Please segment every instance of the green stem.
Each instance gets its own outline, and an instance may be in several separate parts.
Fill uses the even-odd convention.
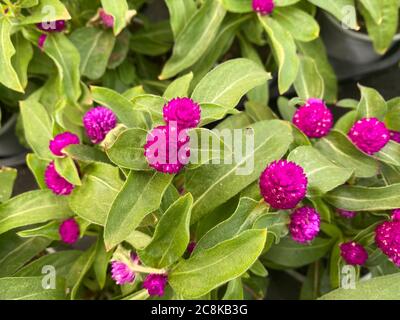
[[[146,267],[139,265],[135,264],[131,264],[130,267],[131,270],[132,268],[132,271],[142,273],[162,274],[165,274],[167,271],[164,269],[158,269],[147,267]]]

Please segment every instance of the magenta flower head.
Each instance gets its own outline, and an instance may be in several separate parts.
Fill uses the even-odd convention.
[[[357,212],[353,211],[344,210],[342,209],[338,209],[337,211],[339,215],[343,217],[343,218],[350,219],[354,218],[357,214]]]
[[[386,127],[384,123],[375,118],[363,118],[355,123],[348,133],[350,140],[362,151],[368,154],[372,155],[380,151],[389,142],[390,138],[390,132]]]
[[[66,21],[64,20],[56,20],[58,21],[54,21],[38,23],[36,25],[39,30],[46,32],[62,32],[66,27]]]
[[[155,128],[148,134],[146,143],[144,147],[144,154],[150,166],[160,172],[171,174],[178,173],[189,161],[190,154],[189,143],[190,138],[186,130],[178,130],[176,126],[169,125],[165,126],[159,126]]]
[[[392,211],[392,221],[400,221],[400,209],[396,209]]]
[[[168,278],[166,274],[149,274],[145,279],[143,283],[143,288],[147,289],[149,294],[152,296],[160,296],[160,297],[164,295],[164,293]]]
[[[46,34],[41,34],[39,37],[38,41],[38,45],[39,49],[43,50],[45,42],[46,42],[48,35]]]
[[[89,110],[83,117],[83,123],[87,134],[93,143],[97,144],[104,140],[107,134],[113,129],[114,129],[117,123],[117,118],[113,111],[107,108],[102,106],[98,106]]]
[[[54,155],[57,156],[64,156],[63,149],[70,145],[75,144],[79,144],[80,142],[79,137],[76,135],[70,132],[65,132],[55,136],[53,140],[50,141],[49,148]]]
[[[262,15],[266,15],[271,14],[275,6],[275,4],[273,0],[252,0],[252,7],[254,11],[261,14]]]
[[[308,181],[303,169],[295,163],[284,160],[272,162],[261,175],[259,183],[261,193],[267,203],[269,203],[274,209],[292,209],[305,197],[307,189]]]
[[[320,138],[328,135],[333,125],[333,116],[331,112],[323,101],[319,99],[309,99],[306,104],[298,108],[294,115],[293,119],[293,123],[306,135],[310,138]]]
[[[366,262],[368,258],[368,254],[364,247],[361,245],[353,241],[353,242],[342,243],[340,246],[341,255],[345,262],[350,265],[362,265]]]
[[[375,242],[377,246],[381,249],[384,254],[388,256],[391,261],[397,266],[400,267],[400,221],[386,221],[379,225],[375,230]]]
[[[390,139],[398,143],[400,143],[400,132],[392,130],[390,130]]]
[[[294,241],[300,243],[304,243],[312,241],[316,237],[319,232],[320,228],[320,216],[318,212],[314,208],[308,207],[302,207],[297,209],[291,214],[290,219],[289,230]]]
[[[201,116],[201,110],[199,105],[189,98],[176,98],[171,100],[164,106],[163,111],[163,115],[164,119],[167,124],[171,122],[176,122],[179,129],[192,128],[196,127],[199,124]]]
[[[74,187],[74,185],[69,182],[60,175],[58,173],[55,168],[54,162],[51,162],[47,167],[45,171],[45,183],[48,188],[53,191],[54,194],[59,195],[68,195],[73,191]]]
[[[190,254],[193,252],[196,246],[196,242],[194,241],[193,241],[189,243],[187,247],[187,252]]]
[[[104,26],[108,28],[113,28],[114,26],[114,18],[113,16],[106,13],[104,9],[100,9],[99,14],[100,17]]]
[[[64,243],[71,244],[75,243],[78,240],[80,233],[79,225],[73,217],[62,222],[59,228],[59,234],[61,239]]]

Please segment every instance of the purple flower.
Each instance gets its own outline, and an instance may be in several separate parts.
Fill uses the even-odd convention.
[[[293,118],[293,123],[306,135],[310,138],[320,138],[328,135],[333,125],[333,116],[331,112],[322,100],[318,99],[309,99],[306,104],[298,108]]]
[[[390,130],[390,139],[398,143],[400,143],[400,132],[392,130]]]
[[[289,230],[294,241],[300,243],[304,243],[312,241],[316,237],[319,232],[320,228],[320,216],[318,212],[314,208],[310,207],[302,207],[297,209],[291,214],[290,219]]]
[[[272,0],[252,0],[252,7],[254,11],[261,14],[262,15],[266,15],[271,14],[275,6],[274,1]]]
[[[196,246],[196,242],[195,241],[191,241],[188,245],[187,248],[187,252],[190,254],[193,252]]]
[[[192,128],[196,127],[199,124],[201,116],[201,110],[199,105],[189,98],[176,98],[171,100],[164,106],[163,111],[163,117],[167,124],[171,122],[176,122],[179,129]]]
[[[353,211],[344,210],[342,209],[338,209],[337,211],[339,215],[343,217],[343,218],[350,219],[354,218],[357,214],[357,212]]]
[[[188,163],[190,155],[189,145],[188,147],[189,140],[189,136],[185,130],[179,130],[174,126],[159,126],[155,128],[148,134],[146,143],[144,147],[144,154],[150,166],[160,172],[171,174],[177,173]]]
[[[368,254],[364,247],[361,245],[353,241],[353,242],[342,243],[340,246],[341,255],[347,264],[352,265],[362,265],[366,262],[368,258]]]
[[[59,232],[61,239],[64,243],[71,244],[75,243],[78,240],[80,233],[79,225],[73,217],[62,222],[59,228]]]
[[[39,30],[46,32],[61,32],[65,29],[66,25],[66,21],[64,20],[57,20],[55,21],[54,21],[38,23],[36,25]]]
[[[41,34],[39,37],[38,41],[38,45],[39,49],[43,50],[45,42],[46,42],[48,35],[46,34]]]
[[[390,132],[386,127],[384,123],[375,118],[363,118],[355,123],[349,132],[348,135],[351,141],[362,151],[368,154],[372,155],[380,151],[387,144],[390,139]]]
[[[128,265],[120,261],[112,261],[111,264],[112,264],[111,269],[112,279],[115,280],[116,284],[119,285],[124,285],[124,284],[133,282],[136,276],[136,273],[132,270],[130,269]],[[134,253],[132,253],[131,256],[132,261],[135,265],[140,263],[138,256]]]
[[[84,126],[87,134],[93,143],[97,144],[104,140],[106,136],[111,130],[115,128],[117,121],[116,116],[113,111],[105,107],[99,106],[89,110],[84,116],[83,121]]]
[[[166,274],[149,274],[145,279],[143,283],[143,288],[147,289],[149,294],[152,296],[160,296],[160,297],[164,295],[164,291],[167,283],[168,278]]]
[[[63,149],[70,145],[75,144],[79,144],[80,142],[79,137],[76,135],[70,132],[65,132],[55,136],[53,140],[50,141],[49,148],[54,155],[59,156],[64,156]]]
[[[384,254],[388,256],[391,261],[397,266],[400,267],[400,221],[386,221],[379,225],[375,230],[375,242],[377,246],[381,249]]]
[[[392,212],[392,221],[400,221],[400,209],[394,209]]]
[[[114,24],[114,18],[113,16],[106,13],[104,9],[100,9],[99,14],[101,19],[104,26],[108,28],[113,28]]]
[[[295,163],[284,160],[280,160],[271,163],[264,171],[261,175],[259,183],[261,193],[267,203],[269,203],[274,209],[292,209],[305,197],[307,188],[308,181],[303,169]]]
[[[47,167],[45,171],[45,183],[49,189],[53,191],[56,195],[68,195],[73,191],[74,187],[74,185],[69,182],[62,177],[62,176],[58,174],[55,168],[54,162],[51,162]]]

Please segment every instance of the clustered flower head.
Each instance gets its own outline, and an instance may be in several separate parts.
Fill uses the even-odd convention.
[[[307,189],[308,181],[303,169],[295,163],[284,160],[272,162],[261,175],[259,183],[261,193],[267,203],[269,203],[274,209],[293,209],[298,203],[304,199]]]
[[[59,228],[59,232],[61,240],[65,243],[69,244],[73,244],[74,243],[78,240],[80,233],[79,225],[73,217],[62,222]]]
[[[298,108],[293,117],[293,123],[305,134],[310,138],[320,138],[328,135],[333,125],[333,116],[331,112],[323,101],[319,99],[309,99],[306,104]]]
[[[65,179],[56,171],[55,167],[54,162],[51,162],[47,167],[45,171],[45,183],[47,187],[51,190],[57,195],[68,195],[73,191],[74,187],[74,185],[69,182]]]
[[[186,97],[184,98],[176,98],[171,100],[164,106],[163,111],[163,116],[166,123],[175,122],[180,129],[193,128],[199,124],[201,115],[201,111],[200,106],[191,99]]]
[[[104,9],[100,9],[99,14],[100,17],[104,26],[108,28],[113,28],[114,24],[114,17],[111,15],[107,14],[105,10]]]
[[[375,243],[390,260],[396,265],[400,268],[400,222],[395,215],[395,220],[390,221],[386,221],[376,227],[375,231]]]
[[[272,13],[274,8],[275,8],[275,4],[273,0],[252,0],[252,7],[254,11],[261,14],[262,15],[268,15]]]
[[[390,130],[390,139],[398,143],[400,143],[400,132],[398,131]]]
[[[375,118],[363,118],[355,123],[348,133],[350,140],[362,151],[368,154],[372,155],[378,152],[387,145],[390,139],[390,132],[386,127],[384,123]]]
[[[78,136],[70,132],[65,132],[55,136],[53,140],[50,141],[49,148],[54,155],[57,156],[64,156],[63,149],[70,145],[76,144],[80,144],[80,140]]]
[[[345,262],[350,265],[362,265],[366,262],[368,258],[368,254],[364,247],[361,245],[353,241],[349,242],[343,243],[340,245],[340,249],[341,255]]]
[[[111,272],[112,278],[116,283],[118,285],[122,285],[133,282],[136,276],[136,273],[132,270],[131,270],[129,266],[123,262],[119,261],[112,261],[111,264]],[[138,257],[136,254],[132,254],[131,257],[133,263],[135,264],[139,264],[140,262]]]
[[[291,214],[290,219],[289,230],[294,241],[301,243],[306,243],[312,241],[318,234],[320,230],[320,216],[318,212],[314,208],[310,207],[302,207],[297,209]]]
[[[336,211],[340,214],[339,215],[343,217],[343,218],[350,219],[354,218],[357,214],[358,213],[354,211],[342,210],[344,209],[339,209]]]
[[[107,134],[113,129],[114,129],[117,123],[117,118],[113,111],[107,108],[102,106],[98,106],[89,110],[83,117],[83,122],[86,132],[86,133],[93,143],[97,144],[103,141]]]
[[[166,274],[149,274],[145,279],[143,283],[143,288],[147,289],[149,294],[152,296],[163,296],[164,294],[168,278]]]
[[[54,21],[38,23],[36,25],[38,29],[44,32],[50,33],[61,32],[66,28],[66,21],[64,20],[57,20],[55,21]],[[38,46],[40,49],[44,49],[43,48],[48,36],[47,34],[41,34],[39,37],[38,42]]]
[[[392,211],[392,220],[395,221],[400,221],[400,209],[396,209]]]

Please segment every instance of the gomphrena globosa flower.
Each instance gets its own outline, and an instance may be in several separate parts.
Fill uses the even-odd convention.
[[[179,129],[192,128],[196,127],[199,124],[201,116],[201,110],[199,105],[189,98],[174,98],[167,103],[163,108],[163,115],[164,119],[167,124],[171,122],[176,122]]]
[[[164,293],[168,278],[166,274],[149,274],[145,279],[143,283],[143,288],[147,289],[149,294],[152,296],[160,296],[160,297],[164,295]]]
[[[392,220],[395,221],[400,221],[400,209],[394,209],[392,212]]]
[[[92,143],[97,144],[103,141],[107,134],[113,129],[114,129],[117,123],[117,118],[113,111],[107,108],[102,106],[98,106],[89,110],[83,117],[83,122],[87,135],[91,139]]]
[[[80,232],[79,225],[74,218],[69,218],[71,219],[64,220],[61,224],[59,228],[59,234],[61,239],[64,243],[71,244],[75,243],[79,238]]]
[[[112,261],[111,264],[111,272],[112,278],[118,285],[122,285],[133,282],[136,276],[136,273],[132,270],[131,270],[129,266],[123,262],[119,261]],[[140,264],[139,259],[137,255],[132,253],[131,258],[133,263],[136,264]]]
[[[48,35],[46,34],[42,34],[39,36],[38,43],[38,47],[42,50],[43,50],[45,42],[46,42]]]
[[[106,13],[104,9],[100,9],[99,14],[101,20],[103,24],[106,28],[113,28],[114,24],[114,18],[113,16]]]
[[[289,230],[291,234],[293,240],[300,243],[306,243],[312,241],[316,237],[319,232],[320,228],[320,216],[318,212],[314,208],[305,206],[297,209],[291,214],[290,219]]]
[[[274,209],[292,209],[304,198],[306,194],[308,181],[303,169],[295,163],[284,160],[280,160],[271,163],[264,171],[261,175],[259,183],[261,193],[267,203],[269,203]]]
[[[338,209],[337,211],[339,215],[343,217],[343,218],[350,219],[354,218],[357,214],[357,212],[353,211],[344,210],[342,209]]]
[[[59,134],[55,136],[53,140],[51,140],[49,144],[49,148],[54,155],[59,156],[64,156],[63,149],[71,145],[80,143],[80,140],[78,136],[70,132],[65,132]]]
[[[400,143],[400,132],[398,131],[390,130],[390,139],[398,143]]]
[[[349,242],[343,243],[340,245],[340,249],[341,255],[345,262],[350,265],[362,265],[366,262],[368,258],[368,254],[364,247],[361,245],[353,241]]]
[[[54,21],[37,23],[36,25],[39,30],[46,32],[63,32],[66,27],[66,21],[64,20],[58,20]]]
[[[331,112],[323,101],[319,99],[309,99],[304,105],[298,108],[293,117],[293,123],[306,135],[310,138],[320,138],[326,136],[330,131],[333,125],[333,116]]]
[[[376,227],[375,231],[375,243],[390,260],[396,265],[400,268],[400,221],[397,220],[393,221],[386,221]]]
[[[252,0],[252,7],[254,11],[261,14],[262,15],[267,15],[272,13],[275,6],[274,0]]]
[[[362,151],[368,154],[372,155],[378,152],[383,148],[384,148],[390,139],[390,132],[386,127],[384,123],[375,118],[363,118],[355,123],[348,133],[350,140]]]
[[[153,129],[147,136],[147,141],[144,147],[144,154],[150,166],[160,172],[171,174],[178,173],[189,161],[190,154],[189,143],[190,138],[186,130],[178,130],[176,126],[170,125],[165,126],[159,126]]]
[[[54,162],[51,162],[47,167],[45,171],[45,183],[47,187],[51,190],[57,195],[68,195],[73,191],[74,187],[74,185],[69,182],[65,179],[56,171],[55,167]]]

